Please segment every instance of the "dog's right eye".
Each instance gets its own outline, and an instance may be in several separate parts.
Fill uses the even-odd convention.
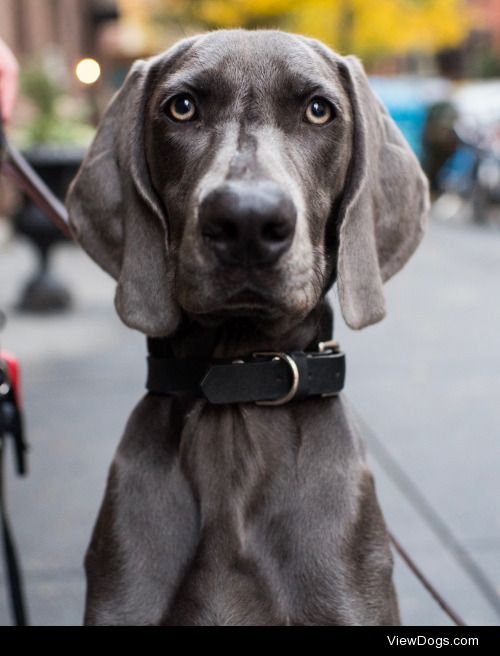
[[[334,109],[331,103],[322,97],[314,97],[309,103],[306,110],[305,117],[306,121],[314,125],[321,126],[331,121],[335,115]]]
[[[192,120],[196,114],[196,105],[194,100],[189,94],[180,94],[169,100],[166,106],[166,114],[172,119],[178,122],[186,122]]]

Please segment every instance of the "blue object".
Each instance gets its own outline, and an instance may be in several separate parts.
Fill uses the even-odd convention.
[[[477,164],[477,153],[472,147],[465,145],[461,145],[456,151],[445,163],[442,167],[438,175],[438,182],[439,188],[451,192],[468,195],[471,193],[475,179],[475,168]]]
[[[438,78],[426,78],[409,76],[387,77],[375,77],[370,78],[371,85],[376,94],[387,108],[390,114],[400,129],[419,159],[421,159],[423,153],[422,144],[422,138],[427,116],[428,108],[438,100],[446,96],[447,87],[445,82]]]

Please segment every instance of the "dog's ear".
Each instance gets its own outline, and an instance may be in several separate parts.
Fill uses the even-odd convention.
[[[115,303],[117,311],[124,323],[152,337],[168,335],[175,329],[179,318],[179,310],[173,295],[173,272],[169,262],[169,241],[167,217],[152,187],[145,157],[144,130],[146,102],[159,74],[167,74],[169,65],[190,47],[193,39],[181,42],[161,56],[135,63],[122,87],[113,98],[101,122],[94,140],[70,189],[67,201],[71,227],[76,239],[97,263],[117,281]]]
[[[340,226],[337,281],[340,304],[344,318],[351,328],[359,329],[381,320],[385,315],[385,304],[382,284],[401,269],[416,249],[423,235],[429,204],[428,183],[413,152],[386,110],[371,89],[361,63],[354,57],[336,57],[337,66],[350,100],[353,118],[353,142],[349,175],[337,217]]]

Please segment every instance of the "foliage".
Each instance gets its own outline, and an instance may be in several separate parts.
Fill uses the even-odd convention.
[[[480,77],[491,78],[496,78],[500,77],[500,61],[496,52],[491,47],[483,49],[479,56],[479,61],[476,62],[476,71]]]
[[[398,55],[410,52],[433,52],[441,48],[453,46],[461,42],[468,33],[470,18],[465,0],[376,0],[309,0],[119,0],[124,20],[135,25],[149,35],[149,42],[154,41],[155,26],[176,23],[185,27],[196,26],[203,28],[238,27],[275,27],[303,33],[320,39],[342,52],[353,52],[365,58],[372,58],[383,55]]]
[[[68,95],[63,84],[56,79],[47,68],[42,59],[29,62],[22,67],[21,88],[23,99],[28,105],[28,116],[23,119],[21,125],[14,129],[14,138],[20,147],[29,147],[44,144],[87,145],[92,137],[94,130],[88,123],[88,118],[85,105]]]

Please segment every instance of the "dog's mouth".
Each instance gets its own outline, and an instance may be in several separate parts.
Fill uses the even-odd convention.
[[[269,303],[269,299],[262,293],[253,289],[246,288],[235,294],[229,298],[225,305],[229,308],[247,308],[251,309],[254,308],[259,310],[265,307]]]
[[[189,258],[185,257],[181,262],[178,274],[178,300],[184,311],[198,321],[216,323],[239,318],[249,319],[256,324],[268,324],[305,315],[317,300],[316,286],[312,284],[310,271],[301,271],[294,276],[298,279],[294,285],[294,277],[290,271],[291,267],[277,267],[272,270],[213,269],[199,267],[195,268]]]
[[[272,308],[272,304],[268,296],[264,293],[254,289],[247,287],[233,294],[214,312],[218,315],[223,316],[233,316],[249,317],[262,314],[267,315],[271,314]]]
[[[278,315],[278,309],[268,293],[249,287],[244,288],[232,294],[221,303],[207,312],[200,313],[196,313],[198,317],[210,321],[218,321],[237,318],[247,318],[263,320],[269,320]]]

